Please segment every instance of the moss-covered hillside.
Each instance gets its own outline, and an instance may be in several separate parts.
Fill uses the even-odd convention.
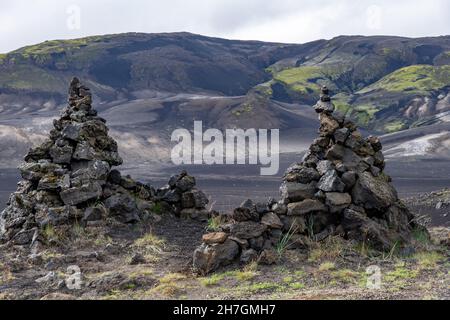
[[[65,90],[63,85],[75,74],[84,79],[105,100],[117,100],[117,92],[122,97],[142,91],[157,91],[179,93],[196,93],[233,96],[250,94],[277,101],[310,104],[317,100],[320,86],[327,85],[334,95],[334,100],[338,109],[353,117],[361,126],[385,132],[397,131],[421,123],[426,123],[437,115],[450,110],[449,82],[450,68],[450,37],[418,38],[345,36],[303,44],[287,44],[226,40],[185,33],[149,34],[130,33],[124,34],[97,36],[71,40],[55,40],[25,47],[6,54],[0,54],[0,93],[15,94],[19,97],[28,94],[64,97]]]

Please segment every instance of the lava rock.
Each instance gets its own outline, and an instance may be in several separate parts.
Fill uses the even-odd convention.
[[[288,206],[288,210],[287,214],[290,215],[304,215],[310,213],[322,211],[327,211],[326,207],[323,203],[318,200],[308,199],[307,199],[300,202],[289,203]]]
[[[228,239],[224,243],[211,245],[203,244],[194,251],[193,260],[193,266],[195,270],[202,274],[206,274],[217,269],[218,267],[230,264],[238,257],[239,253],[239,247],[237,243],[233,241]]]
[[[342,192],[344,191],[345,185],[341,180],[335,170],[329,170],[322,176],[317,185],[318,186],[316,187],[325,192],[334,192],[332,191]]]

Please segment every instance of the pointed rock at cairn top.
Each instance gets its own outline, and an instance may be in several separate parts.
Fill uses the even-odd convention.
[[[319,100],[314,107],[315,111],[318,113],[322,113],[322,112],[330,114],[335,110],[335,108],[333,104],[329,95],[329,89],[325,86],[324,85],[321,89],[320,99]]]

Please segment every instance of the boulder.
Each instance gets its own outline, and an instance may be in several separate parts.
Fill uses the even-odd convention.
[[[323,175],[326,173],[326,172],[334,169],[334,166],[332,162],[328,160],[322,160],[318,162],[316,168],[321,177]]]
[[[189,192],[184,192],[181,197],[181,204],[182,208],[191,208],[195,207],[195,201],[194,196],[192,192],[188,191]]]
[[[202,241],[207,244],[210,245],[210,244],[221,243],[225,242],[226,239],[227,241],[228,236],[226,233],[222,232],[214,232],[212,233],[208,233],[203,235],[202,237]]]
[[[320,123],[320,127],[319,132],[320,136],[332,136],[337,129],[339,128],[339,123],[334,119],[332,115],[325,113],[321,113],[319,116]]]
[[[352,197],[355,204],[363,207],[366,209],[372,209],[382,211],[396,202],[397,198],[397,193],[391,184],[381,177],[373,177],[371,173],[367,172],[362,172],[359,177],[352,191]]]
[[[129,195],[125,194],[116,194],[106,199],[104,203],[106,208],[109,210],[109,214],[121,222],[126,223],[132,223],[140,221],[139,214],[136,203]]]
[[[234,221],[238,222],[251,220],[255,221],[259,221],[259,215],[256,210],[256,207],[253,202],[249,199],[245,201],[239,206],[240,207],[234,209],[232,215],[231,213],[231,217]]]
[[[318,186],[316,187],[325,192],[332,192],[336,191],[339,192],[343,192],[345,187],[345,185],[339,177],[336,171],[337,170],[329,170],[322,176],[317,185]]]
[[[352,201],[352,200],[351,196],[347,193],[332,192],[328,192],[327,194],[326,192],[326,204],[330,207],[339,207],[349,205]]]
[[[258,255],[257,251],[251,248],[250,249],[244,250],[241,255],[240,258],[240,262],[243,264],[247,264],[251,262],[255,261],[258,259]]]
[[[221,266],[227,265],[231,263],[238,257],[239,253],[239,247],[237,243],[233,241],[228,239],[224,243],[211,245],[203,244],[194,251],[193,260],[193,266],[195,270],[202,274],[206,274],[210,272],[215,270]]]
[[[326,207],[323,203],[318,200],[311,199],[307,199],[300,202],[289,203],[288,206],[288,210],[287,214],[290,215],[303,215],[315,212],[323,211],[327,211]]]
[[[267,230],[267,226],[258,222],[250,221],[242,221],[244,222],[239,222],[231,225],[230,230],[230,234],[235,237],[238,238],[243,239],[247,239],[256,238],[260,236]]]
[[[280,219],[275,213],[271,212],[264,214],[261,219],[261,223],[268,226],[269,227],[275,229],[281,229],[283,226],[283,224]]]
[[[277,252],[273,249],[266,249],[262,251],[258,258],[258,262],[259,264],[270,265],[275,264],[278,262],[279,258],[279,256]]]
[[[177,188],[182,192],[188,191],[195,187],[196,183],[195,178],[191,176],[187,175],[185,175],[175,183],[176,188]]]
[[[193,195],[196,209],[197,208],[205,208],[208,203],[209,203],[209,199],[208,198],[203,191],[196,189],[192,189],[191,191]]]
[[[79,187],[75,187],[63,190],[60,194],[62,201],[67,205],[76,205],[80,204],[89,200],[94,200],[99,198],[102,194],[102,188],[100,184],[96,182],[92,182]]]
[[[335,131],[334,136],[335,142],[340,144],[344,144],[345,142],[345,141],[350,133],[350,131],[349,129],[344,127],[345,128],[341,128]]]
[[[356,182],[356,173],[353,171],[349,171],[344,173],[343,173],[341,178],[342,182],[346,185],[344,186],[349,189],[353,187]]]
[[[106,215],[107,214],[106,209],[104,206],[100,205],[96,205],[96,206],[89,207],[85,210],[83,218],[84,221],[95,221],[102,220]]]
[[[54,163],[59,164],[70,164],[72,157],[73,152],[73,148],[70,146],[57,147],[56,145],[49,149],[49,154],[51,157]]]
[[[349,239],[357,240],[362,243],[365,243],[371,247],[381,251],[391,251],[395,244],[397,243],[398,239],[396,232],[390,230],[381,224],[356,211],[350,209],[346,209],[343,216],[342,225]]]
[[[285,180],[289,182],[297,182],[306,184],[312,182],[310,181],[319,180],[320,176],[319,172],[316,169],[302,166],[293,170],[292,170],[285,175]]]
[[[291,202],[300,201],[305,199],[309,199],[313,197],[316,190],[316,182],[311,182],[307,184],[298,183],[292,182],[283,182],[280,188],[281,197],[284,199],[288,199]]]

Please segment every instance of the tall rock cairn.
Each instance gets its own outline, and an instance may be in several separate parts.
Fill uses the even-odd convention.
[[[319,137],[315,139],[301,162],[293,165],[286,170],[280,190],[282,198],[278,205],[287,209],[280,211],[288,217],[293,216],[303,218],[309,234],[320,240],[330,234],[341,234],[346,238],[361,241],[378,250],[390,250],[395,246],[401,246],[410,242],[413,229],[421,227],[414,221],[414,216],[399,199],[390,177],[383,172],[385,165],[381,142],[378,137],[371,136],[364,138],[354,123],[339,113],[335,113],[327,88],[323,86],[320,99],[314,107],[319,116],[320,124]]]
[[[23,180],[19,182],[17,191],[11,195],[8,206],[0,215],[0,241],[21,245],[29,244],[39,240],[39,231],[49,225],[55,226],[70,225],[77,222],[85,224],[111,217],[123,223],[133,223],[139,221],[148,210],[155,192],[151,186],[138,183],[127,177],[122,177],[119,171],[110,168],[122,164],[116,141],[109,136],[105,120],[97,115],[97,111],[92,108],[92,96],[90,90],[79,82],[77,78],[72,79],[69,89],[68,106],[64,109],[60,118],[53,121],[54,127],[50,132],[49,138],[39,146],[31,149],[24,159],[25,161],[19,168]]]
[[[400,201],[388,175],[383,172],[385,165],[380,139],[373,136],[364,139],[354,123],[337,113],[329,95],[328,88],[322,87],[320,99],[314,107],[319,116],[320,124],[318,135],[301,161],[292,165],[286,170],[280,189],[281,199],[277,202],[271,199],[266,203],[254,203],[249,199],[229,215],[223,215],[224,222],[217,231],[203,236],[203,244],[194,251],[194,267],[201,273],[207,273],[219,267],[234,262],[238,257],[243,264],[255,259],[264,263],[274,263],[278,258],[274,248],[278,247],[283,239],[289,239],[288,249],[306,248],[314,241],[321,241],[332,235],[339,235],[345,238],[364,243],[374,249],[388,251],[410,245],[414,228],[424,229],[415,220],[414,216]]]

